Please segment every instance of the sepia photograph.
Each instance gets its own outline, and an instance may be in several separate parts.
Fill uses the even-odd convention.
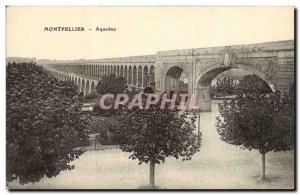
[[[6,5],[6,189],[12,190],[195,190],[296,190],[296,145],[295,128],[296,102],[295,7],[291,6],[224,6],[24,6]]]

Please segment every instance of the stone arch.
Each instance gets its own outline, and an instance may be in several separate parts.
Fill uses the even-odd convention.
[[[116,76],[120,76],[120,69],[118,65],[117,67]]]
[[[128,72],[127,67],[126,65],[124,68],[124,75],[123,76],[128,83],[128,76],[127,78],[128,73],[127,70]]]
[[[94,77],[98,77],[98,66],[96,65],[94,65],[94,71],[95,69]]]
[[[113,66],[112,65],[109,66],[110,68],[109,76],[110,75],[114,74],[113,73]]]
[[[95,66],[96,65],[92,64],[92,72],[91,77],[95,77],[95,71],[96,73],[95,69]]]
[[[97,74],[97,78],[100,78],[101,76],[101,67],[98,63],[97,67],[98,71],[97,69],[98,76]]]
[[[132,83],[132,68],[133,67],[129,66],[128,75],[128,84],[131,85]]]
[[[149,73],[148,68],[146,65],[143,70],[143,87],[145,88],[149,86]]]
[[[90,77],[96,77],[97,72],[96,69],[97,68],[95,64],[92,64],[91,67],[91,73]]]
[[[135,65],[133,68],[133,72],[132,70],[133,73],[132,76],[133,74],[132,78],[133,76],[132,81],[132,85],[136,86],[137,82],[137,69]]]
[[[98,71],[97,69],[98,74],[97,78],[100,78],[101,76],[101,66],[99,65],[97,65]]]
[[[84,96],[88,95],[90,92],[90,87],[89,80],[86,81],[85,93],[84,91]]]
[[[117,76],[116,75],[117,73],[116,66],[115,64],[113,67],[113,75]]]
[[[198,75],[195,85],[195,91],[197,99],[196,102],[200,105],[200,109],[203,111],[211,111],[211,101],[212,103],[210,91],[211,93],[211,83],[214,78],[218,75],[228,70],[235,69],[239,69],[248,72],[249,74],[253,74],[256,75],[265,82],[266,82],[272,91],[276,91],[275,90],[274,86],[270,80],[268,80],[264,74],[258,71],[251,68],[251,67],[240,64],[234,66],[221,66],[218,64],[211,66],[203,71],[202,71],[200,75]]]
[[[118,76],[124,77],[124,73],[123,66],[120,66],[120,75]]]
[[[139,66],[138,68],[138,72],[137,75],[138,73],[138,78],[137,85],[138,87],[142,87],[143,77],[143,71],[141,66]]]
[[[84,96],[85,94],[84,95],[85,90],[85,80],[83,78],[81,84],[81,88],[80,92],[83,93]]]
[[[165,91],[169,93],[172,97],[172,94],[179,93],[181,92],[183,88],[183,84],[181,80],[181,76],[184,70],[181,68],[177,66],[173,66],[167,71],[165,81]]]
[[[151,88],[155,91],[155,71],[154,66],[152,66],[150,67],[149,78],[149,84]]]
[[[87,76],[90,76],[90,65],[87,65],[86,69],[87,73]]]
[[[91,86],[91,92],[94,92],[95,90],[95,86],[94,81],[92,81]]]
[[[102,64],[100,67],[100,78],[103,77],[104,71],[104,66]]]

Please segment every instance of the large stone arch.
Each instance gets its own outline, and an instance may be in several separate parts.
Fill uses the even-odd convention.
[[[201,72],[198,76],[196,80],[195,87],[195,91],[197,99],[196,102],[200,105],[200,109],[203,111],[211,111],[211,102],[212,104],[211,96],[210,91],[211,93],[211,83],[214,78],[218,75],[226,71],[234,69],[239,69],[248,72],[249,74],[253,74],[256,75],[269,85],[270,89],[275,92],[274,84],[269,80],[267,78],[263,73],[248,66],[242,65],[243,64],[239,64],[232,66],[220,66],[220,64],[216,64],[207,68]]]

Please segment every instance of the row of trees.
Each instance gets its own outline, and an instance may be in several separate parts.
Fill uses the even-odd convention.
[[[269,86],[256,75],[245,75],[236,86],[231,78],[225,78],[217,83],[218,89],[220,93],[230,95],[235,94],[236,98],[231,101],[226,101],[219,105],[220,117],[217,118],[217,130],[222,141],[241,147],[242,149],[257,150],[262,154],[262,168],[261,179],[265,180],[265,155],[271,151],[285,151],[293,149],[294,145],[294,98],[292,94],[283,96],[279,91],[272,92]],[[154,187],[154,172],[155,164],[163,162],[167,156],[174,156],[177,158],[182,155],[184,159],[189,160],[194,153],[200,149],[200,141],[196,143],[196,137],[192,132],[194,126],[194,120],[184,125],[188,116],[180,116],[177,111],[168,111],[159,109],[159,103],[150,110],[141,110],[137,108],[133,110],[126,110],[119,113],[115,128],[115,132],[120,148],[124,151],[133,153],[129,158],[137,159],[142,163],[150,163],[150,187]],[[98,92],[102,93],[112,93],[116,94],[126,90],[126,86],[120,88],[124,83],[122,79],[106,78],[98,88]],[[119,87],[118,92],[116,87],[111,87],[115,85]],[[112,84],[112,81],[120,84]]]
[[[226,77],[218,78],[216,83],[217,84],[212,86],[211,91],[211,97],[218,97],[235,95],[240,92],[246,93],[250,93],[254,92],[259,93],[268,93],[272,92],[268,84],[257,76],[253,74],[251,75],[246,75],[239,80],[238,82],[236,81],[231,77]]]
[[[222,141],[241,147],[242,149],[257,150],[262,154],[262,170],[261,179],[265,180],[265,155],[271,151],[285,151],[293,149],[294,145],[294,97],[291,95],[281,95],[279,91],[273,92],[267,84],[255,75],[246,75],[240,81],[238,85],[233,85],[233,80],[226,78],[218,83],[219,89],[223,88],[223,94],[231,90],[236,94],[236,98],[231,101],[226,101],[219,105],[220,117],[217,118],[217,130]],[[159,109],[155,106],[149,110],[141,110],[137,108],[133,110],[126,110],[119,113],[115,131],[121,150],[134,153],[129,158],[137,159],[142,163],[150,163],[150,186],[154,187],[154,168],[156,163],[162,163],[167,156],[174,156],[178,158],[181,155],[190,157],[185,159],[190,159],[193,154],[200,148],[200,142],[196,142],[196,137],[192,132],[193,126],[195,121],[192,120],[190,124],[182,125],[186,122],[187,116],[179,116],[177,111],[173,112]],[[106,79],[101,85],[111,86],[110,79]],[[101,93],[113,93],[109,89],[102,87]],[[188,126],[192,128],[186,129],[181,127]],[[181,152],[183,151],[190,151],[186,154]],[[127,91],[123,87],[121,91]]]
[[[86,143],[86,135],[85,130],[88,126],[89,120],[81,111],[81,101],[77,98],[78,91],[77,87],[69,81],[59,81],[45,72],[39,67],[34,64],[21,63],[23,64],[8,64],[7,69],[7,175],[8,181],[19,178],[20,183],[36,182],[46,175],[48,177],[56,176],[60,171],[74,168],[67,163],[79,157],[82,152],[73,149]],[[294,99],[285,95],[285,99],[277,92],[260,93],[255,83],[250,84],[246,82],[234,100],[219,105],[220,116],[217,120],[217,129],[222,141],[250,150],[254,149],[259,150],[262,155],[263,163],[262,179],[265,178],[264,164],[265,154],[270,151],[285,151],[293,148],[294,118]],[[199,151],[201,143],[201,133],[197,137],[194,133],[196,116],[190,113],[179,114],[179,110],[160,109],[160,101],[147,110],[136,107],[131,110],[122,110],[118,113],[115,128],[116,141],[122,150],[131,153],[130,158],[137,159],[140,163],[149,163],[150,171],[150,187],[155,188],[154,174],[155,164],[163,163],[166,157],[172,156],[184,160],[190,160],[195,153]],[[101,80],[96,88],[100,94],[111,93],[116,94],[127,90],[126,84],[122,78],[117,78],[112,76]]]

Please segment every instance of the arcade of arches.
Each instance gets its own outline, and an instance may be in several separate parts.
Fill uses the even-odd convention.
[[[146,91],[151,91],[150,88],[156,93],[162,93],[167,92],[171,94],[178,93],[188,93],[195,94],[200,106],[201,110],[206,111],[211,110],[211,99],[210,95],[211,83],[214,78],[221,73],[230,69],[240,69],[256,75],[267,83],[273,91],[278,89],[282,92],[289,92],[294,81],[295,64],[294,61],[294,40],[281,41],[252,44],[193,49],[162,51],[157,52],[155,55],[150,55],[126,57],[102,59],[93,62],[92,60],[78,61],[49,61],[46,63],[37,63],[61,79],[69,79],[77,83],[81,92],[85,95],[93,91],[98,82],[101,77],[113,74],[124,77],[130,87],[135,87],[141,90],[148,88]]]

